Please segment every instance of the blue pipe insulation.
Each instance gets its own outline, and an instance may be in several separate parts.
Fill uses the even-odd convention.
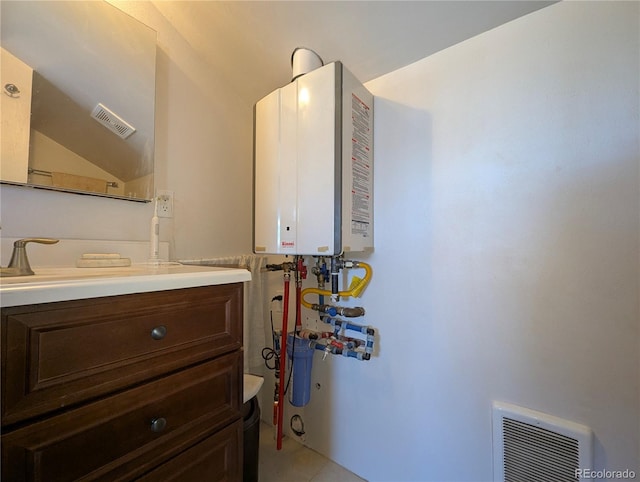
[[[329,318],[328,323],[337,328],[343,328],[348,329],[354,331],[359,332],[368,336],[373,336],[375,333],[374,329],[369,326],[359,325],[348,322],[348,321],[335,318]]]
[[[335,355],[341,355],[345,357],[351,358],[355,358],[359,360],[370,360],[371,356],[371,353],[357,351],[355,350],[345,350],[336,346],[330,345],[324,345],[317,343],[315,345],[315,349],[324,352],[329,352]]]
[[[342,328],[366,334],[366,346],[364,352],[369,356],[373,353],[375,336],[375,330],[369,326],[363,326],[350,323],[348,321],[335,318],[330,318],[326,321],[334,327],[334,334],[338,337],[342,329]]]
[[[343,356],[351,358],[355,358],[359,360],[369,360],[370,358],[370,354],[366,353],[364,353],[352,350],[344,350],[342,354]]]
[[[274,351],[279,355],[281,351],[280,343],[281,335],[282,334],[281,330],[274,330],[272,333]]]
[[[327,314],[330,316],[334,316],[337,315],[337,308],[331,305],[312,305],[312,308],[317,311],[322,313]]]
[[[373,352],[374,336],[372,335],[367,335],[367,339],[366,343],[365,352],[370,354]]]
[[[343,307],[331,305],[323,304],[311,304],[310,307],[311,309],[330,316],[334,316],[339,315],[349,317],[362,317],[365,313],[364,308],[360,307]]]
[[[322,277],[324,282],[328,282],[330,277],[330,272],[327,266],[326,262],[323,261],[320,268],[320,273]]]

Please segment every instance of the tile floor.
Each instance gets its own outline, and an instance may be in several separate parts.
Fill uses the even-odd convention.
[[[287,437],[283,439],[282,448],[279,452],[276,448],[276,443],[274,434],[275,428],[261,421],[260,432],[259,469],[259,482],[367,482],[339,465],[310,449]]]

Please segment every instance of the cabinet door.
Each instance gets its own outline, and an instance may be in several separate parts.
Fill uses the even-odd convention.
[[[206,482],[240,481],[242,477],[242,445],[243,423],[241,419],[233,424],[188,450],[139,479],[140,482],[167,482],[171,481],[188,482]]]
[[[80,403],[240,348],[242,344],[242,283],[91,299],[2,309],[2,427],[61,409],[76,406]]]
[[[181,453],[233,422],[240,420],[242,363],[242,351],[232,353],[148,383],[2,435],[2,481],[34,481],[103,480],[130,479],[144,474],[163,462]]]

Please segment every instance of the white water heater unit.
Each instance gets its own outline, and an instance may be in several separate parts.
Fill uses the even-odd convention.
[[[336,256],[346,252],[362,252],[373,248],[373,95],[339,62],[333,62],[298,77],[289,84],[269,94],[255,105],[254,129],[254,253],[326,256]]]

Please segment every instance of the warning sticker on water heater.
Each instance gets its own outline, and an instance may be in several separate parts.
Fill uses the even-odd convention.
[[[354,94],[352,94],[352,151],[351,155],[352,165],[352,204],[351,208],[352,214],[352,234],[367,236],[370,227],[372,211],[371,207],[372,173],[371,145],[372,139],[372,115],[370,107]]]

